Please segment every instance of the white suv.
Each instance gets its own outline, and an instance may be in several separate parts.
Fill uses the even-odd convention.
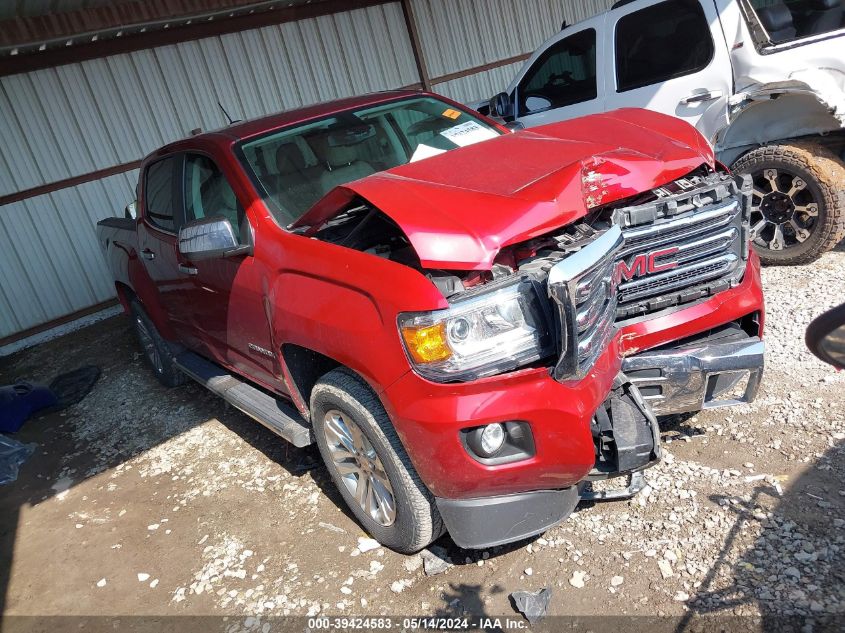
[[[620,0],[610,11],[564,29],[542,45],[529,59],[506,91],[490,99],[490,114],[529,127],[623,107],[642,107],[678,116],[693,125],[713,143],[720,161],[740,173],[751,173],[755,184],[752,220],[755,247],[766,263],[792,264],[810,262],[845,238],[845,67],[845,0]]]

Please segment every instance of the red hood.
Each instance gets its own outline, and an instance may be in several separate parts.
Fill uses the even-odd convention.
[[[385,171],[334,189],[299,220],[295,226],[310,226],[310,235],[358,195],[393,219],[404,231],[425,267],[469,270],[490,268],[500,248],[541,235],[584,217],[588,210],[582,188],[582,167],[589,176],[593,169],[601,173],[602,190],[591,206],[605,204],[653,189],[689,173],[704,162],[714,166],[713,151],[696,130],[679,119],[645,110],[625,109],[517,132]]]

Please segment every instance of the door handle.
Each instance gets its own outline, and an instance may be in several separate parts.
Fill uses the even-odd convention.
[[[723,95],[722,91],[718,90],[711,90],[693,94],[681,99],[681,103],[686,105],[710,101],[721,98]]]
[[[197,275],[199,270],[195,267],[182,264],[179,264],[178,267],[179,272],[188,275]]]
[[[141,256],[146,259],[149,260],[154,260],[155,258],[155,252],[148,248],[146,248],[141,251]]]

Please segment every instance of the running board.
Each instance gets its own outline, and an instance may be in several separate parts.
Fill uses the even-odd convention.
[[[295,446],[304,447],[314,443],[311,429],[296,409],[284,400],[278,399],[253,386],[242,379],[233,375],[221,367],[191,352],[182,352],[173,359],[179,369],[196,381]]]

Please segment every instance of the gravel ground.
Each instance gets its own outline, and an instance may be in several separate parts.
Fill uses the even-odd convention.
[[[805,629],[845,617],[845,376],[816,361],[804,347],[803,334],[809,320],[845,299],[845,248],[841,247],[811,266],[765,269],[767,364],[762,391],[755,404],[662,421],[665,461],[646,473],[649,488],[632,501],[582,505],[567,522],[530,541],[481,552],[460,550],[446,537],[421,555],[406,557],[376,546],[344,511],[315,449],[294,449],[196,385],[170,390],[160,387],[143,364],[126,319],[118,317],[0,362],[0,384],[20,375],[41,380],[88,362],[101,365],[104,377],[85,401],[63,413],[31,421],[19,435],[40,445],[37,453],[22,469],[20,480],[0,494],[0,598],[7,583],[4,614],[208,614],[236,616],[232,631],[273,615],[409,615],[436,614],[515,615],[508,594],[518,590],[552,589],[549,615],[646,615],[685,618],[704,615],[799,616]]]

